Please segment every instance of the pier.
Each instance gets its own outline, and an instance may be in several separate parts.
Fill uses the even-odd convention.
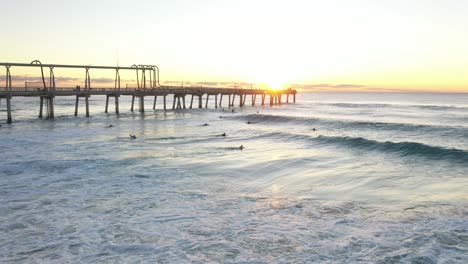
[[[165,86],[159,84],[159,68],[155,65],[133,65],[129,67],[110,66],[73,65],[43,64],[36,60],[30,63],[0,63],[0,66],[4,66],[6,71],[5,78],[5,86],[0,86],[0,105],[4,99],[6,101],[7,123],[12,123],[12,101],[14,97],[37,97],[39,102],[38,109],[38,118],[54,119],[54,101],[61,96],[76,96],[74,114],[78,116],[80,101],[84,100],[86,118],[90,116],[89,109],[89,97],[93,95],[106,96],[104,112],[108,114],[110,101],[114,101],[114,110],[117,115],[120,111],[119,96],[131,96],[130,112],[135,110],[135,99],[137,99],[137,111],[145,112],[145,97],[154,98],[152,109],[156,109],[157,98],[163,98],[163,110],[209,107],[209,97],[214,98],[214,105],[210,106],[216,108],[224,106],[231,107],[237,106],[244,107],[249,103],[254,106],[258,103],[262,105],[278,105],[284,103],[296,102],[297,91],[293,89],[274,90],[268,89],[249,89],[214,87],[199,87]],[[56,86],[55,69],[62,68],[82,70],[84,76],[82,85]],[[32,85],[25,83],[24,87],[20,86],[12,74],[14,68],[30,68],[37,68],[40,72],[40,82],[36,82]],[[115,83],[109,87],[94,87],[91,78],[91,71],[111,71]],[[121,75],[122,71],[131,71],[136,78],[136,87],[121,87]],[[172,106],[168,100],[168,96],[172,101]],[[190,103],[185,100],[189,99]]]

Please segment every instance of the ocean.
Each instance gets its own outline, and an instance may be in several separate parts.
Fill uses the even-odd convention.
[[[84,117],[84,105],[80,105],[78,117],[74,117],[74,98],[57,97],[55,120],[38,119],[39,100],[35,98],[13,98],[13,125],[6,124],[5,100],[0,101],[0,263],[468,263],[468,94],[348,93],[298,93],[297,102],[275,106],[254,106],[240,107],[215,109],[212,101],[208,108],[161,111],[161,100],[153,111],[151,98],[147,98],[145,114],[130,112],[129,98],[121,97],[121,114],[104,113],[104,96],[91,96],[90,118]],[[128,134],[135,134],[137,138],[131,139]]]

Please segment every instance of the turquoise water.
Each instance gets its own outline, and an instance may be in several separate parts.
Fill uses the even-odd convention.
[[[150,110],[150,97],[145,114],[131,113],[128,99],[122,98],[120,116],[103,114],[105,97],[91,97],[91,118],[84,117],[82,108],[77,118],[73,116],[74,98],[56,98],[56,120],[37,120],[38,100],[31,98],[13,98],[13,124],[7,126],[4,100],[0,105],[1,136],[0,185],[0,263],[315,263],[467,263],[468,256],[468,94],[396,94],[300,93],[297,103],[271,107],[252,106],[230,109],[192,109],[174,111]],[[138,139],[131,140],[128,134],[135,134]]]

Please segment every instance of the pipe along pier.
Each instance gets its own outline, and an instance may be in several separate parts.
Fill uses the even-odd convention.
[[[119,115],[119,96],[132,96],[130,111],[134,111],[135,99],[138,99],[138,112],[145,112],[144,98],[149,96],[154,98],[152,109],[156,109],[157,98],[162,96],[164,111],[171,107],[167,103],[167,96],[172,95],[172,109],[182,109],[194,107],[194,98],[198,103],[198,108],[203,108],[203,99],[205,95],[205,108],[207,108],[210,96],[215,96],[215,108],[222,106],[224,97],[226,106],[233,107],[236,103],[240,107],[245,107],[248,96],[253,107],[257,102],[257,95],[263,107],[268,96],[270,106],[282,104],[282,96],[286,97],[285,103],[290,103],[290,96],[295,104],[297,91],[293,89],[276,90],[264,89],[246,89],[211,87],[160,86],[159,81],[159,68],[154,65],[132,65],[131,67],[109,66],[71,65],[44,64],[36,60],[29,64],[25,63],[0,63],[6,70],[5,79],[6,83],[4,87],[0,87],[0,104],[2,99],[6,99],[7,123],[12,123],[11,101],[13,97],[39,97],[39,118],[54,119],[54,99],[59,96],[76,96],[74,116],[78,116],[78,112],[80,99],[84,99],[86,117],[89,117],[89,96],[94,95],[106,95],[106,100],[104,112],[108,114],[110,97],[114,99],[115,113]],[[84,86],[78,85],[74,87],[57,87],[54,69],[63,68],[81,69],[85,71]],[[25,87],[18,87],[12,76],[12,68],[20,68],[29,67],[40,68],[41,82],[28,85],[26,81]],[[90,74],[91,70],[112,70],[115,74],[113,87],[92,87]],[[124,71],[133,71],[136,75],[136,88],[121,87],[120,73]],[[49,70],[49,75],[47,79],[43,70]],[[190,96],[190,104],[186,103],[186,96]]]

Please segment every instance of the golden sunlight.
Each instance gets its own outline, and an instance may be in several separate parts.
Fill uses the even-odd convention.
[[[267,65],[263,65],[261,70],[256,72],[255,75],[256,76],[253,82],[259,84],[259,88],[275,90],[280,90],[286,88],[286,86],[291,80],[290,75],[287,71],[272,67]]]

